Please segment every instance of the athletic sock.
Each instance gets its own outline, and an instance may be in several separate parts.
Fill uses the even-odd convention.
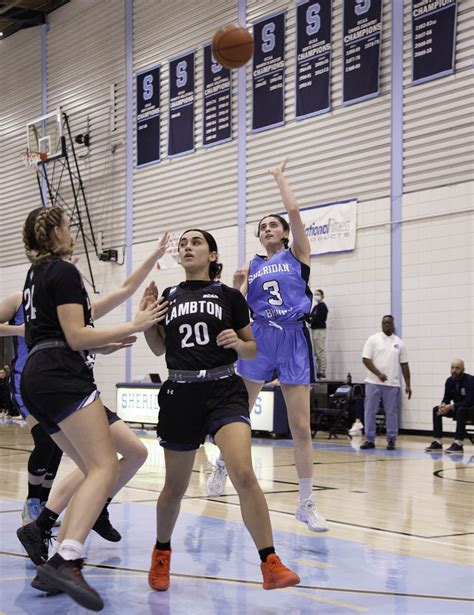
[[[41,500],[42,485],[41,484],[35,485],[29,482],[28,483],[28,488],[27,499],[30,499],[35,498],[39,500]]]
[[[171,545],[170,541],[166,542],[167,543],[162,543],[157,540],[155,546],[157,550],[171,551]]]
[[[62,543],[56,540],[52,546],[49,556],[49,559],[58,553]]]
[[[460,446],[463,446],[463,440],[456,439],[454,442]]]
[[[299,497],[301,500],[305,500],[312,496],[313,483],[313,478],[299,478]]]
[[[61,544],[58,550],[58,554],[65,560],[74,560],[83,557],[83,544],[77,541],[70,539],[65,539]]]
[[[47,532],[51,531],[53,527],[59,516],[59,514],[57,514],[46,507],[42,511],[36,521],[36,525],[38,526],[40,530]]]
[[[260,550],[258,551],[260,558],[262,562],[266,562],[268,556],[275,553],[275,548],[272,546]]]

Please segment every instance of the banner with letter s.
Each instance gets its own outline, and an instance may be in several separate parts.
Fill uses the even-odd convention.
[[[301,209],[300,213],[311,248],[311,256],[340,252],[351,251],[355,248],[356,230],[356,219],[357,199],[337,202]],[[283,214],[286,219],[288,214]]]

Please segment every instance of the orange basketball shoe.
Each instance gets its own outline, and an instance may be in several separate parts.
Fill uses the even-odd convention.
[[[263,577],[263,589],[268,590],[293,586],[300,583],[300,577],[294,572],[284,565],[276,554],[270,554],[267,558],[266,562],[261,562],[261,569]]]
[[[149,586],[154,590],[159,591],[165,591],[169,588],[170,582],[170,568],[171,550],[159,550],[155,547],[153,548],[151,566],[148,575]]]

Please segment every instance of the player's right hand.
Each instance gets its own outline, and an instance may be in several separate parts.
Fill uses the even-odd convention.
[[[235,271],[233,275],[233,288],[240,290],[240,289],[245,282],[246,280],[247,273],[245,268],[240,268]]]
[[[143,309],[139,309],[134,318],[132,324],[137,332],[143,332],[162,321],[165,317],[168,310],[168,302],[161,296],[159,300],[151,302]]]

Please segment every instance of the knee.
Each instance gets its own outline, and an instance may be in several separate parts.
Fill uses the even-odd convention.
[[[148,450],[144,444],[139,440],[137,439],[134,443],[132,447],[124,453],[124,459],[131,462],[137,469],[141,467],[145,462],[148,456]]]
[[[233,472],[231,478],[233,484],[237,491],[253,489],[258,483],[255,476],[254,472],[252,468],[239,468],[238,470]]]
[[[160,499],[180,501],[184,496],[186,492],[187,488],[189,484],[189,480],[185,483],[179,483],[173,479],[165,479],[165,483],[163,487],[162,491],[160,495]]]
[[[301,442],[302,441],[311,440],[311,430],[310,426],[309,421],[297,421],[291,425],[291,432],[293,440]]]

